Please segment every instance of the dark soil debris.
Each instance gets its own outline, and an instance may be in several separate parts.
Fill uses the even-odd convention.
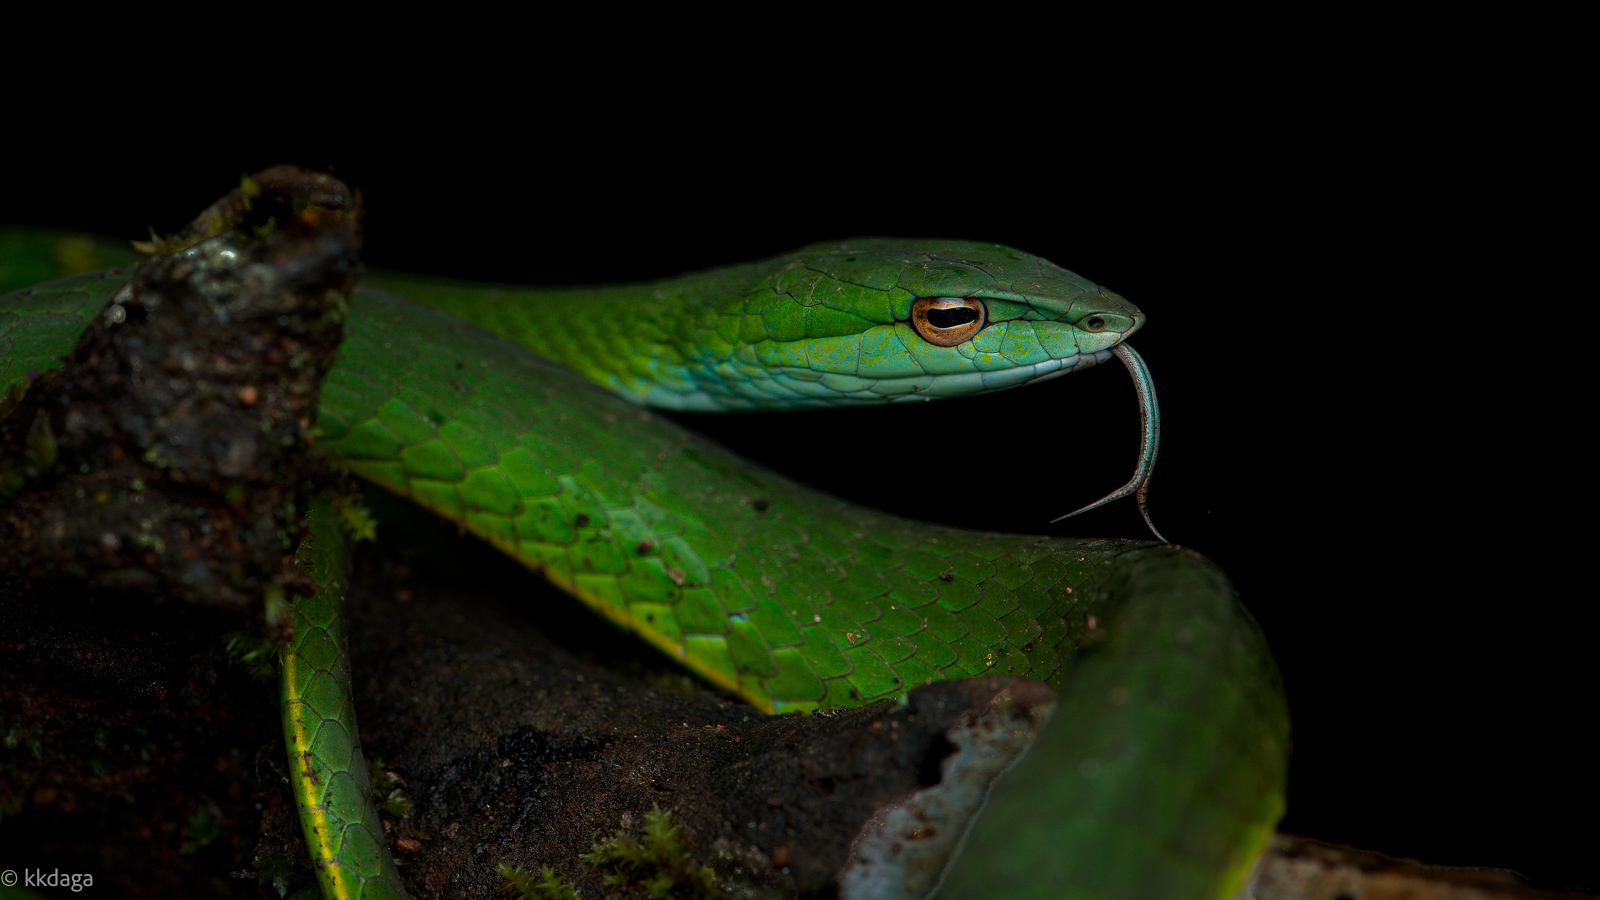
[[[102,315],[95,318],[61,372],[40,379],[0,428],[0,454],[29,454],[53,461],[8,501],[0,518],[0,574],[37,580],[63,579],[95,589],[130,589],[192,603],[247,609],[272,584],[290,590],[301,587],[286,558],[301,534],[295,496],[319,470],[306,445],[321,383],[341,341],[346,299],[358,275],[356,206],[347,188],[329,177],[280,166],[260,173],[205,212],[179,236],[157,243],[169,251],[140,263]]]
[[[421,542],[435,554],[460,553],[457,573],[405,577],[416,599],[396,605],[393,573],[376,550],[362,549],[352,586],[352,657],[364,746],[405,777],[413,816],[394,825],[421,848],[401,869],[418,896],[493,897],[504,883],[496,869],[503,865],[536,873],[549,866],[588,897],[646,897],[602,884],[603,873],[579,859],[620,830],[639,830],[653,806],[671,812],[693,859],[712,868],[718,889],[736,897],[827,896],[859,829],[877,810],[938,779],[938,762],[953,750],[945,731],[984,710],[1003,689],[1038,703],[1054,699],[1047,689],[1009,676],[942,682],[914,691],[903,706],[890,701],[823,714],[770,717],[710,694],[688,695],[656,684],[652,673],[622,674],[611,659],[603,666],[583,660],[582,642],[635,643],[648,660],[671,667],[658,653],[581,611],[587,623],[568,620],[574,601],[507,568],[511,589],[481,590],[458,572],[496,570],[493,551],[456,539],[445,525]],[[583,630],[575,652],[568,628]]]

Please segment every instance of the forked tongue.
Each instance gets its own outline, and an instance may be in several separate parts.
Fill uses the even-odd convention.
[[[1139,459],[1135,471],[1129,481],[1115,491],[1092,503],[1051,521],[1058,522],[1134,493],[1139,510],[1151,531],[1159,540],[1166,541],[1153,524],[1147,505],[1147,494],[1159,446],[1159,411],[1151,376],[1143,360],[1131,346],[1124,342],[1114,345],[1111,350],[1126,367],[1135,384],[1141,411],[1141,443]]]

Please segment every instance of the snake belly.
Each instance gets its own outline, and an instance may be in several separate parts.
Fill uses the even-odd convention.
[[[1281,688],[1265,642],[1220,571],[1185,549],[1143,543],[1000,535],[934,526],[856,507],[768,473],[618,395],[687,408],[745,408],[798,397],[791,405],[833,405],[967,393],[1034,380],[1083,360],[1016,377],[1015,367],[986,369],[983,354],[1031,358],[1012,330],[990,336],[948,372],[860,373],[868,335],[856,330],[855,369],[846,371],[851,342],[826,299],[831,286],[864,287],[783,259],[658,285],[567,294],[569,327],[651,299],[658,353],[640,356],[636,336],[525,328],[495,290],[389,278],[383,283],[539,344],[540,337],[611,363],[562,366],[533,350],[385,290],[362,288],[352,302],[343,349],[320,398],[322,442],[351,471],[449,517],[707,678],[773,713],[843,706],[891,697],[936,679],[1007,671],[1045,681],[1060,694],[1059,709],[1030,752],[1001,782],[940,897],[1227,897],[1237,889],[1281,813],[1288,727]],[[305,820],[327,896],[403,894],[372,817],[350,706],[337,603],[302,610],[308,616],[283,670],[290,754],[324,791],[301,806],[330,809],[344,839],[319,849]],[[0,344],[9,373],[62,353],[38,334],[74,335],[118,282],[95,274],[0,300]],[[974,290],[954,273],[922,269],[922,286],[868,284],[887,301],[873,324],[905,347],[897,302]],[[1013,291],[989,304],[1033,332],[1039,355],[1067,359],[1043,328]],[[681,340],[713,316],[710,352]],[[320,712],[292,727],[288,709],[309,697]],[[737,376],[727,389],[709,375],[719,369]],[[728,293],[732,281],[766,286]]]

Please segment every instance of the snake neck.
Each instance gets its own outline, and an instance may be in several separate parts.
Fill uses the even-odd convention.
[[[516,342],[637,403],[668,408],[713,411],[727,408],[711,399],[701,386],[709,358],[732,350],[732,346],[706,346],[705,334],[716,334],[715,321],[739,297],[740,282],[759,282],[759,272],[740,278],[751,265],[646,283],[611,286],[545,287],[482,285],[380,273],[367,277],[368,284],[393,290]]]

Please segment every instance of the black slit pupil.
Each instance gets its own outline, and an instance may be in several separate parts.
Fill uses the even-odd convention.
[[[943,329],[953,328],[976,321],[978,317],[977,311],[969,307],[958,307],[956,308],[931,308],[927,310],[926,317],[930,325]]]

